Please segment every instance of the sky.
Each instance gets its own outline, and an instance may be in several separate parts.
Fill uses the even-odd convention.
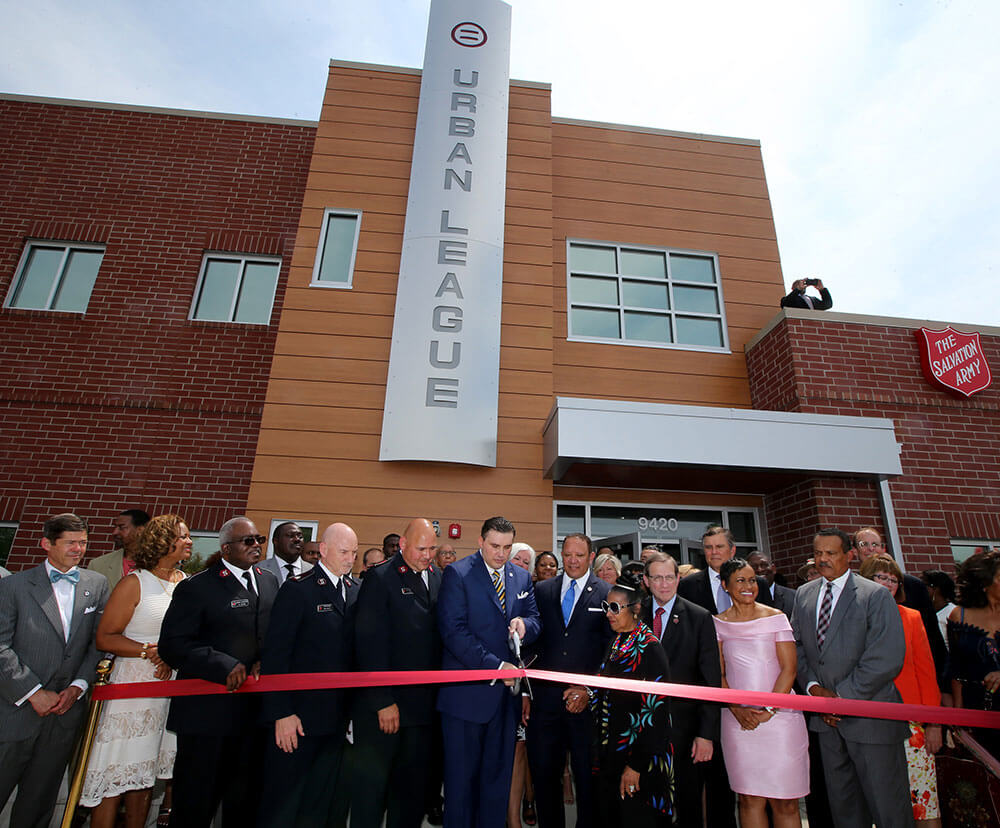
[[[553,115],[761,140],[785,281],[818,275],[832,291],[835,311],[1000,326],[1000,305],[989,299],[1000,270],[994,260],[1000,235],[1000,153],[995,151],[1000,124],[1000,50],[996,46],[1000,7],[996,0],[844,0],[822,4],[809,0],[767,0],[761,3],[709,0],[679,4],[666,0],[513,0],[511,78],[552,83]],[[64,0],[0,1],[0,92],[317,120],[330,59],[420,67],[430,0],[260,0],[154,3],[138,0],[104,0],[100,5]]]

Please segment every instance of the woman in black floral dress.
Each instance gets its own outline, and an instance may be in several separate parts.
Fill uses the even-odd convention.
[[[638,828],[671,825],[674,820],[673,795],[674,788],[673,757],[670,735],[669,699],[665,696],[599,688],[592,700],[596,734],[594,774],[598,825]],[[650,629],[639,620],[641,596],[636,583],[625,575],[611,590],[603,606],[615,636],[601,666],[600,676],[653,681],[667,681],[668,667],[665,653]]]
[[[984,554],[974,555],[963,562],[958,571],[956,608],[949,615],[947,627],[949,646],[951,685],[955,706],[988,711],[1000,710],[1000,552],[992,550]],[[994,756],[1000,758],[1000,731],[975,728],[973,734]]]

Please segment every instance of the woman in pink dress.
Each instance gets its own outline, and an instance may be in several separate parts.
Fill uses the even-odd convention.
[[[803,714],[797,711],[734,705],[722,710],[721,741],[723,754],[732,790],[739,795],[739,815],[742,828],[768,828],[766,805],[770,801],[775,828],[801,827],[798,799],[809,792],[808,734]],[[734,558],[720,567],[720,578],[732,601],[732,606],[714,618],[722,662],[722,686],[726,688],[783,693],[791,693],[796,674],[796,650],[791,626],[782,611],[756,602],[758,591],[755,571],[745,560]]]

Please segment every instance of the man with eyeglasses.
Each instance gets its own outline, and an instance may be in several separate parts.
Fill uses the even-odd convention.
[[[587,828],[593,824],[595,806],[591,784],[592,720],[587,689],[583,686],[538,682],[533,685],[534,696],[527,725],[526,746],[536,797],[539,828],[561,828],[565,823],[562,776],[567,750],[576,784],[577,828]],[[563,575],[536,583],[535,598],[541,622],[541,632],[535,648],[537,669],[580,674],[596,674],[613,633],[600,609],[611,585],[592,574],[591,567],[594,557],[591,538],[576,532],[565,537],[562,548]]]
[[[642,605],[642,620],[660,640],[670,666],[670,682],[703,686],[721,687],[721,670],[718,645],[712,615],[705,609],[677,594],[680,579],[678,565],[672,556],[659,552],[646,558],[644,581],[651,597]],[[671,702],[671,716],[673,724],[675,788],[675,801],[679,828],[703,826],[702,792],[705,782],[704,769],[718,751],[720,710],[718,706],[675,697]]]
[[[303,556],[305,543],[304,534],[298,524],[292,521],[286,521],[276,526],[272,534],[272,556],[261,561],[261,568],[271,572],[278,580],[279,586],[284,584],[288,578],[297,576],[309,571],[312,567],[312,563],[308,562]]]
[[[225,686],[230,692],[238,689],[249,676],[259,677],[261,649],[278,586],[275,576],[258,565],[266,539],[249,518],[240,515],[224,523],[219,532],[220,552],[210,558],[208,568],[177,585],[160,631],[159,654],[165,662],[178,671],[178,679],[199,678]],[[259,785],[256,780],[263,754],[266,734],[259,721],[261,699],[257,693],[232,696],[178,696],[172,700],[166,728],[177,733],[177,751],[173,777],[174,791],[170,825],[197,828],[210,824],[221,800],[224,826],[256,824]]]
[[[924,582],[918,577],[904,573],[903,584],[906,599],[902,605],[919,612],[930,646],[940,690],[948,704],[951,697],[948,673],[948,652],[938,621],[930,595]],[[879,554],[889,554],[881,535],[875,527],[865,526],[855,532],[853,538],[855,546],[862,561]]]

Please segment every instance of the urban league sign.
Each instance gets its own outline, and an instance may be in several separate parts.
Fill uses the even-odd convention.
[[[915,332],[918,340],[923,373],[929,382],[945,390],[958,393],[968,397],[987,388],[991,382],[991,371],[981,349],[979,333],[963,333],[949,326],[943,330],[921,328]]]
[[[416,124],[381,437],[380,459],[457,462],[485,466],[496,466],[497,421],[507,145],[511,8],[498,0],[432,0]]]

